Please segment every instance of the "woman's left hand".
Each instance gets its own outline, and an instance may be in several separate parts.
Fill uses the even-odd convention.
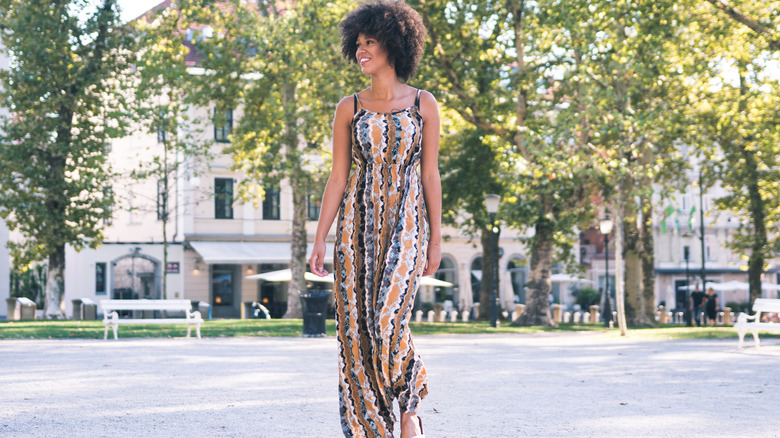
[[[428,246],[427,253],[426,264],[423,275],[424,276],[432,275],[437,271],[441,261],[441,243],[429,243]]]

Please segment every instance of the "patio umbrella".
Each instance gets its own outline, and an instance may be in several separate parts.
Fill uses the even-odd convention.
[[[245,279],[256,279],[271,282],[287,282],[291,281],[291,268],[246,276]],[[427,276],[422,278],[421,285],[430,286],[450,287],[454,284],[441,280],[428,276]],[[319,282],[334,283],[334,277],[332,273],[329,274],[324,277],[320,277],[310,272],[306,272],[304,275],[305,280],[315,282]]]
[[[711,288],[716,291],[746,290],[750,289],[748,283],[741,282],[737,281],[731,281],[723,283],[706,282],[704,290]],[[693,284],[689,286],[682,286],[678,289],[695,289],[697,284]]]
[[[271,282],[287,282],[291,281],[291,269],[284,269],[251,275],[244,277],[247,279],[256,279]],[[320,277],[310,272],[306,272],[304,275],[305,281],[333,283],[334,282],[333,273],[329,274],[324,277]]]
[[[558,283],[567,283],[571,282],[586,283],[593,283],[593,281],[577,277],[567,274],[561,273],[556,274],[552,274],[550,278],[551,282]]]

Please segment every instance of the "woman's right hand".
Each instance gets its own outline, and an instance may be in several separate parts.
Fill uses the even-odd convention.
[[[315,241],[310,258],[308,260],[311,272],[318,276],[323,277],[329,273],[324,269],[324,259],[326,246],[324,241]]]

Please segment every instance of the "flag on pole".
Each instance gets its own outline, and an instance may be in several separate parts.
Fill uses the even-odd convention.
[[[694,228],[695,218],[694,214],[696,210],[696,206],[692,206],[692,207],[689,214],[688,223],[690,229],[692,232]]]
[[[672,206],[668,206],[664,209],[663,213],[663,217],[661,225],[662,229],[662,233],[666,234],[667,230],[667,226],[666,219],[670,217],[671,215],[675,210]]]

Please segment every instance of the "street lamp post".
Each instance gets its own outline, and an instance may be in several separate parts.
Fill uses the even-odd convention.
[[[602,317],[605,327],[609,327],[612,320],[612,314],[609,289],[609,265],[608,261],[609,257],[608,244],[608,239],[613,227],[613,223],[608,214],[606,217],[600,220],[599,227],[601,232],[604,236],[605,260],[605,273],[604,296],[604,306],[602,310]]]
[[[690,251],[690,247],[686,245],[684,248],[684,252],[686,279],[685,293],[684,309],[687,309],[689,298],[690,291],[689,268]],[[692,326],[689,312],[686,310],[684,310],[685,319],[687,326]]]
[[[498,247],[498,235],[499,231],[495,219],[501,199],[499,195],[493,194],[489,194],[485,196],[486,208],[490,218],[490,228],[493,244],[494,244],[491,271],[492,282],[490,310],[490,325],[497,328],[498,322],[498,296],[497,292],[498,282],[498,258],[499,254]]]

